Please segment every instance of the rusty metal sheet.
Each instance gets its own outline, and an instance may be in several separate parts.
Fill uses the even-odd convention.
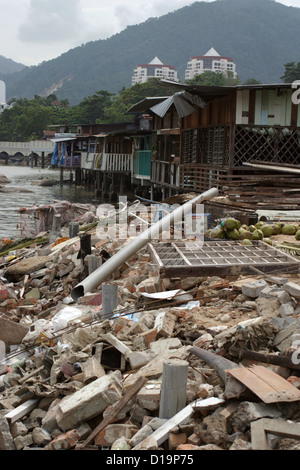
[[[279,402],[287,402],[300,401],[300,390],[283,378],[271,370],[262,366],[255,366],[257,365],[247,368],[243,367],[234,369],[226,370],[230,375],[241,382],[255,394],[265,403],[267,404]]]

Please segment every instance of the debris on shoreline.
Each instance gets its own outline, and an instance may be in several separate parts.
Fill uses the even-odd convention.
[[[131,240],[99,237],[96,214],[91,212],[89,207],[82,208],[87,217],[75,222],[71,215],[62,223],[62,214],[56,211],[51,231],[45,230],[22,240],[3,240],[0,249],[0,450],[80,450],[84,449],[107,450],[256,450],[260,449],[299,450],[300,404],[300,368],[298,338],[300,334],[300,272],[276,271],[276,259],[273,272],[255,272],[251,275],[219,275],[218,269],[211,275],[165,277],[161,275],[160,266],[146,245],[120,265],[105,282],[75,301],[71,294],[75,287],[116,255]],[[260,438],[268,432],[274,435],[268,440]]]

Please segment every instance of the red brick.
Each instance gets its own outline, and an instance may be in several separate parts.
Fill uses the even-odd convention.
[[[183,433],[170,433],[169,436],[168,442],[168,446],[169,450],[176,450],[178,447],[179,446],[187,443],[187,434]]]
[[[190,444],[181,444],[175,449],[177,450],[188,451],[199,450],[199,446],[194,445]]]

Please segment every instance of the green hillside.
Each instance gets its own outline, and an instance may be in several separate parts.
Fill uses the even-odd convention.
[[[300,61],[300,37],[299,33],[300,15],[300,8],[288,7],[271,0],[218,0],[212,3],[198,2],[158,18],[152,18],[141,24],[128,27],[122,32],[107,39],[91,42],[71,50],[53,60],[45,62],[39,66],[27,68],[16,74],[11,75],[7,87],[7,97],[32,97],[37,94],[55,93],[60,99],[67,98],[73,105],[98,90],[106,90],[110,92],[118,92],[124,87],[130,87],[134,68],[140,63],[149,63],[156,55],[165,64],[176,66],[180,80],[184,82],[184,74],[187,63],[191,56],[203,55],[213,46],[221,55],[233,57],[237,64],[238,75],[243,82],[252,77],[264,83],[281,83],[280,77],[284,74],[284,63]]]
[[[3,56],[0,56],[0,76],[4,78],[4,76],[14,73],[22,71],[26,66],[22,64],[14,62],[12,59],[9,59]]]

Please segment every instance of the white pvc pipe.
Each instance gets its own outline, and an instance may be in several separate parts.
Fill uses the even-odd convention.
[[[73,289],[71,293],[72,298],[76,301],[86,293],[91,292],[96,288],[104,281],[127,260],[153,239],[158,239],[160,234],[164,231],[169,229],[170,226],[182,219],[183,214],[191,210],[193,205],[202,201],[211,199],[219,195],[218,189],[212,188],[187,202],[181,206],[177,208],[172,212],[164,217],[138,236],[130,243],[124,247]]]

